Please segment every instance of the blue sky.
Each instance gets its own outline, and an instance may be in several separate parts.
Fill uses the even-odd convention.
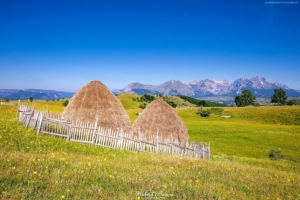
[[[212,79],[233,81],[238,78],[249,78],[255,76],[263,76],[270,82],[277,82],[285,84],[294,89],[300,89],[300,5],[298,0],[293,4],[267,4],[263,1],[204,1],[200,0],[190,1],[139,0],[135,1],[104,1],[48,0],[34,1],[0,0],[0,89],[27,89],[31,88],[46,89],[75,92],[91,80],[100,80],[111,89],[120,89],[133,82],[140,82],[146,84],[160,84],[169,80],[199,81],[207,78]]]

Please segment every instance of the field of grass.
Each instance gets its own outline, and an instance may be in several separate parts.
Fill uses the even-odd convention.
[[[31,129],[26,129],[18,123],[16,118],[17,108],[12,106],[0,105],[0,199],[163,199],[300,199],[300,126],[299,121],[300,107],[264,107],[242,108],[223,108],[223,114],[213,114],[206,119],[196,115],[197,109],[180,109],[176,110],[186,124],[190,137],[190,141],[201,142],[211,142],[212,160],[202,160],[165,155],[129,152],[90,146],[66,141],[66,140],[45,135],[38,135]],[[140,102],[132,102],[132,95],[120,95],[118,96],[129,115],[132,122],[138,115]],[[35,108],[58,112],[63,112],[62,101],[35,101]],[[268,151],[273,148],[281,148],[284,158],[276,161],[271,161],[268,157]],[[232,118],[222,118],[221,115],[230,115]]]

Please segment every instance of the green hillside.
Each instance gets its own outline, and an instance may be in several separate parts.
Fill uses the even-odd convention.
[[[208,117],[201,117],[196,114],[198,108],[181,108],[176,110],[185,123],[190,135],[190,142],[195,141],[210,142],[212,151],[212,159],[208,161],[157,154],[128,152],[85,145],[42,134],[38,135],[33,130],[24,128],[16,119],[17,107],[0,104],[0,199],[145,199],[149,198],[170,199],[300,199],[300,126],[299,122],[300,106],[287,106],[240,108],[223,108],[222,112],[213,114]],[[117,95],[130,116],[131,121],[137,118],[137,113],[143,111],[138,107],[141,103],[131,100],[137,95]],[[55,112],[63,112],[62,101],[35,101],[35,107],[39,109],[43,108]],[[268,158],[269,150],[275,148],[281,148],[282,154],[286,156],[280,160],[273,161]],[[232,116],[225,119],[221,116]]]

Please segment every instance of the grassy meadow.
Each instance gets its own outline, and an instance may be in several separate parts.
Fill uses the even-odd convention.
[[[185,123],[189,132],[189,142],[210,142],[212,154],[211,160],[203,160],[156,154],[130,152],[97,147],[76,143],[42,134],[38,135],[32,129],[26,129],[17,122],[17,106],[0,105],[0,199],[300,199],[300,106],[253,107],[241,108],[227,107],[222,109],[220,113],[213,114],[209,117],[203,118],[196,114],[197,108],[178,109],[176,110]],[[132,122],[137,118],[142,109],[138,108],[141,102],[131,101],[136,95],[118,95]],[[35,101],[35,109],[44,109],[54,112],[62,112],[64,108],[62,104],[64,100],[58,101]],[[282,160],[271,161],[268,157],[268,151],[274,148],[280,148],[285,156]],[[231,116],[230,118],[221,118],[226,115]]]

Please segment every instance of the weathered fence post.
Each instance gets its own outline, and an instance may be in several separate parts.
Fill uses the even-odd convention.
[[[98,115],[96,115],[96,119],[95,123],[94,130],[92,138],[92,144],[95,145],[95,141],[97,129],[98,117]]]
[[[72,136],[73,131],[74,127],[73,129],[73,124],[72,120],[73,114],[72,114],[69,120],[69,128],[68,139],[69,143]]]
[[[140,132],[140,128],[139,127],[138,134],[138,152],[141,152],[142,147],[141,146]]]
[[[172,133],[171,136],[171,140],[170,145],[171,155],[173,155],[173,142]]]
[[[201,145],[202,154],[202,158],[206,157],[205,156],[204,152],[206,149],[204,145]]]
[[[123,137],[122,133],[123,135],[123,131],[121,127],[119,139],[119,148],[122,149]]]
[[[41,112],[40,120],[39,121],[37,129],[37,135],[38,135],[41,129],[43,119],[44,115],[44,112]]]
[[[69,122],[69,126],[68,139],[69,143],[70,141],[72,136],[73,130],[73,125],[71,119]]]
[[[26,118],[26,123],[25,128],[29,128],[28,127],[30,124],[31,118],[34,113],[34,110],[30,111],[30,112]]]
[[[20,113],[19,115],[20,109],[20,100],[18,100],[18,107],[17,112],[17,116],[18,122],[20,118],[19,117]]]
[[[209,141],[207,149],[208,153],[208,160],[210,160],[210,143]]]
[[[35,121],[33,125],[33,129],[36,130],[37,129],[38,121],[39,117],[41,113],[40,111],[35,112],[37,113],[36,116]]]
[[[196,146],[197,145],[193,144],[193,157],[196,157]]]
[[[156,152],[158,152],[158,135],[159,129],[157,130],[156,141]]]

